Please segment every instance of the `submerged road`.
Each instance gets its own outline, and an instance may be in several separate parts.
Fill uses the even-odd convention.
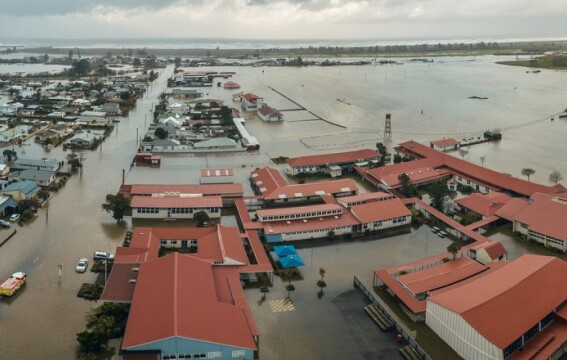
[[[152,122],[153,108],[173,71],[173,66],[168,66],[148,88],[147,92],[127,118],[123,118],[98,150],[85,153],[83,174],[72,176],[63,189],[56,193],[46,206],[38,211],[38,216],[22,227],[12,225],[19,231],[0,250],[0,276],[7,276],[16,271],[28,272],[28,284],[12,298],[5,298],[0,301],[0,346],[3,359],[17,358],[22,359],[75,359],[78,348],[76,333],[84,330],[86,312],[100,303],[79,299],[76,295],[82,283],[95,281],[95,273],[77,274],[74,269],[79,258],[86,257],[91,264],[93,251],[114,251],[115,247],[121,245],[127,225],[116,223],[110,215],[100,210],[106,194],[116,192],[121,182],[122,169],[128,170],[137,148],[137,133],[145,134],[144,125]],[[32,146],[17,149],[20,157],[42,157],[50,154],[33,154]],[[58,276],[58,264],[63,266],[62,277]],[[7,237],[9,230],[2,230],[1,238]]]

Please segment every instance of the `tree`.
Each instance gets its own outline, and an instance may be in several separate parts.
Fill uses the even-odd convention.
[[[462,246],[462,245],[456,242],[452,242],[447,248],[447,251],[451,253],[453,255],[453,259],[455,259],[458,253]]]
[[[407,174],[403,173],[398,176],[399,184],[400,182],[400,187],[399,191],[405,196],[407,197],[411,197],[415,195],[416,191],[415,187],[411,181],[409,176]]]
[[[549,182],[556,184],[558,184],[562,179],[563,181],[563,175],[558,171],[553,171],[549,176]]]
[[[71,170],[72,172],[76,172],[78,170],[83,167],[83,166],[80,160],[75,153],[71,153],[67,155],[68,164],[71,166]]]
[[[230,125],[232,125],[233,115],[232,116],[232,111],[228,106],[224,106],[224,105],[220,107],[219,114],[221,117],[225,126]]]
[[[387,151],[387,147],[382,143],[380,142],[376,144],[376,147],[379,153],[383,155],[386,155]]]
[[[294,272],[293,268],[285,268],[282,273],[283,274],[283,278],[288,281],[288,285],[286,286],[286,290],[291,291],[293,291],[295,288],[291,283],[292,278],[294,274]]]
[[[12,158],[17,159],[17,153],[13,150],[12,150],[7,149],[3,151],[3,155],[10,163],[12,160]]]
[[[122,221],[126,211],[130,206],[129,200],[124,197],[120,192],[115,195],[109,193],[106,197],[106,202],[102,204],[102,210],[107,212],[112,213],[113,218],[118,221]]]
[[[155,130],[154,135],[160,139],[166,139],[168,135],[168,131],[163,128],[159,127]]]
[[[133,66],[136,67],[140,67],[142,64],[140,59],[138,58],[134,58],[133,62]]]
[[[481,166],[483,167],[484,165],[485,160],[486,162],[486,156],[484,155],[482,156],[480,156]]]
[[[534,170],[530,168],[524,168],[523,170],[522,168],[521,174],[527,177],[528,179],[529,182],[530,180],[530,175],[531,177],[534,173],[535,175],[535,170]]]
[[[449,191],[445,183],[439,180],[429,186],[429,195],[431,199],[431,205],[438,210],[443,211],[443,206],[448,196]]]
[[[317,282],[317,286],[321,288],[321,291],[323,287],[326,287],[326,282],[324,281],[324,277],[326,273],[326,269],[325,269],[322,267],[320,267],[319,270],[319,275],[322,277],[320,278],[322,279]]]
[[[92,353],[96,353],[100,351],[102,347],[106,346],[108,342],[108,338],[106,338],[103,334],[93,331],[85,331],[77,334],[77,341],[79,342],[80,346],[82,352]]]
[[[461,148],[459,150],[459,154],[463,160],[464,160],[464,159],[469,152],[467,149]]]
[[[197,222],[197,226],[200,227],[204,226],[209,221],[209,217],[207,213],[204,211],[199,211],[195,213],[194,213],[193,217],[196,222]]]
[[[89,60],[85,59],[80,59],[82,60],[76,61],[74,62],[71,69],[71,74],[77,76],[83,76],[89,73],[90,69],[90,64]]]
[[[175,67],[179,67],[181,65],[182,59],[180,57],[176,57],[174,60]]]

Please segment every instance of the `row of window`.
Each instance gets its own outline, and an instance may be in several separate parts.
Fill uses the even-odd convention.
[[[334,210],[323,211],[315,212],[309,212],[297,214],[290,214],[275,216],[266,216],[261,218],[262,221],[273,220],[279,220],[298,219],[310,217],[322,216],[335,215],[340,215],[343,211],[340,209],[336,209]]]
[[[177,245],[179,241],[181,242],[181,246],[184,247],[188,247],[186,246],[190,245],[194,246],[197,245],[197,240],[172,240],[171,240],[164,239],[160,240],[160,245],[169,245],[167,244],[173,245]]]
[[[191,214],[196,211],[208,211],[211,213],[217,213],[221,210],[216,207],[211,208],[168,208],[167,211],[172,214]],[[160,208],[149,208],[141,207],[136,209],[136,212],[140,214],[156,214],[160,212]]]
[[[307,231],[293,232],[285,233],[285,235],[294,235],[303,234],[318,233],[325,232],[343,230],[352,228],[349,225],[348,227],[332,228],[327,229],[311,230]]]

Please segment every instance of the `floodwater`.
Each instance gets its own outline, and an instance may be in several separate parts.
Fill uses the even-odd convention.
[[[198,181],[198,170],[205,167],[235,167],[237,180],[244,182],[252,169],[269,164],[269,157],[292,156],[348,149],[360,144],[371,147],[382,138],[384,113],[393,113],[393,144],[412,138],[423,142],[444,136],[472,136],[486,129],[500,127],[504,135],[502,142],[472,146],[468,158],[478,164],[480,155],[486,155],[486,166],[518,176],[522,167],[531,167],[537,171],[532,180],[546,183],[549,172],[556,169],[567,175],[564,139],[567,134],[567,120],[550,121],[551,116],[566,108],[567,73],[542,70],[539,74],[526,74],[524,68],[497,65],[493,63],[503,57],[461,58],[437,58],[433,64],[411,63],[403,58],[404,65],[295,68],[274,68],[230,67],[211,69],[215,71],[237,71],[233,79],[242,85],[242,90],[263,96],[268,104],[283,110],[296,109],[297,105],[271,90],[271,86],[317,115],[344,128],[317,120],[307,111],[283,112],[288,121],[277,124],[267,124],[245,113],[247,129],[262,143],[260,152],[224,155],[164,156],[161,168],[130,167],[137,145],[137,138],[142,136],[150,122],[157,95],[164,89],[166,77],[172,74],[172,67],[167,68],[128,118],[123,119],[98,150],[85,153],[83,174],[72,177],[32,222],[17,228],[18,233],[0,249],[0,274],[6,275],[19,270],[29,272],[29,284],[13,299],[0,301],[0,344],[3,358],[20,358],[73,359],[77,350],[75,334],[84,329],[84,314],[97,303],[75,298],[81,283],[94,281],[93,273],[75,274],[74,267],[80,257],[90,257],[94,251],[112,251],[121,244],[125,231],[132,226],[130,221],[120,225],[99,208],[106,194],[116,192],[122,177],[122,169],[126,169],[128,183],[194,183]],[[449,242],[417,233],[374,241],[334,244],[300,251],[308,265],[300,270],[305,280],[296,282],[296,290],[290,295],[297,306],[295,313],[272,313],[267,302],[259,303],[259,290],[246,291],[260,330],[262,359],[306,358],[305,354],[326,354],[333,358],[330,349],[340,350],[332,340],[341,334],[341,318],[332,300],[351,289],[354,274],[370,285],[373,270],[415,260],[442,252]],[[43,157],[63,159],[66,154],[59,147],[46,154],[37,145],[15,147],[20,157]],[[231,105],[231,92],[215,86],[204,90],[207,98],[224,100]],[[327,268],[327,287],[321,300],[316,297],[319,266]],[[278,277],[266,300],[285,297],[283,285]],[[62,277],[58,279],[57,264],[65,266]],[[486,96],[489,100],[471,100],[468,96]],[[8,230],[0,230],[0,237],[8,236]],[[286,353],[293,345],[294,353]]]

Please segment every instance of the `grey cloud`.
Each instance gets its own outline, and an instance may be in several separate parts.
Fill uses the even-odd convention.
[[[123,9],[159,9],[168,7],[177,4],[194,4],[196,5],[203,4],[205,0],[16,0],[11,0],[7,1],[2,1],[2,15],[29,16],[58,15],[63,15],[79,13],[89,13],[98,6],[102,6]]]

